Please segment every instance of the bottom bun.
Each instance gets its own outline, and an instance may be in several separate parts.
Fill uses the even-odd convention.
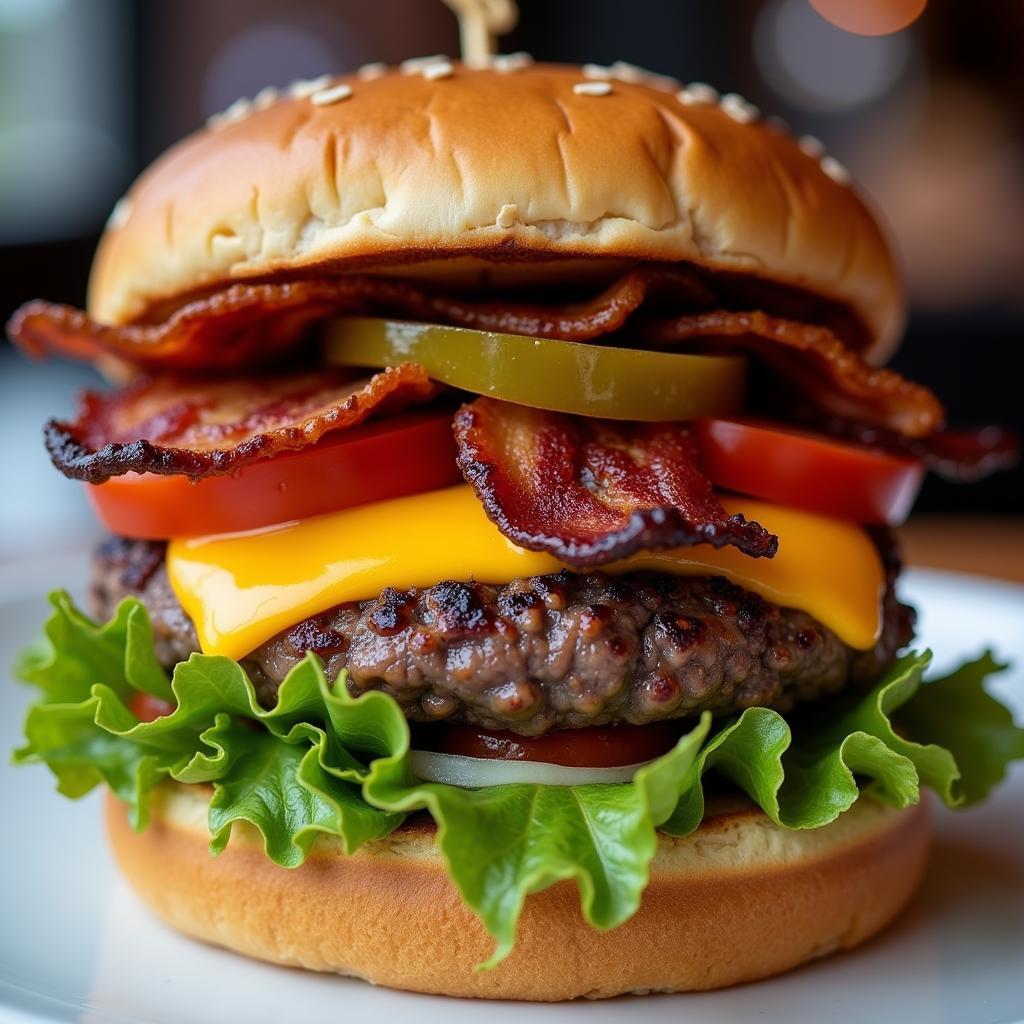
[[[336,839],[319,838],[306,864],[297,870],[280,869],[266,858],[256,832],[236,823],[230,847],[217,859],[208,855],[208,787],[166,785],[156,792],[151,826],[139,835],[130,830],[125,807],[111,796],[106,810],[109,833],[120,868],[145,902],[168,924],[194,937],[267,961],[354,976],[388,987],[456,996],[550,1001],[638,993],[711,989],[770,976],[834,951],[853,947],[885,927],[908,901],[922,876],[931,837],[924,804],[898,811],[864,798],[829,827],[794,832],[777,827],[753,805],[734,800],[711,805],[699,831],[683,840],[662,836],[639,911],[622,926],[603,933],[583,923],[575,887],[565,882],[527,899],[512,955],[492,971],[474,969],[493,952],[493,943],[447,878],[430,820],[417,816],[387,838],[346,857]]]

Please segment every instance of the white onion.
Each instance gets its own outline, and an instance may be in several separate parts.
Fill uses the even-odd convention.
[[[630,782],[640,768],[650,764],[650,760],[623,766],[605,767],[573,767],[544,762],[482,758],[427,751],[412,750],[410,756],[414,774],[423,781],[443,783],[463,788],[475,788],[522,783],[558,786]]]

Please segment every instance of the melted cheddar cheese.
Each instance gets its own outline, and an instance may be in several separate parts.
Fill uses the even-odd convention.
[[[443,580],[476,580],[501,585],[519,577],[552,573],[564,567],[551,555],[522,549],[506,539],[488,519],[470,487],[460,486],[340,511],[329,515],[243,534],[171,540],[166,558],[171,585],[196,627],[202,651],[239,659],[285,628],[341,603],[372,598],[385,588],[428,587]],[[874,544],[859,526],[810,513],[750,499],[727,497],[721,501],[729,513],[742,512],[779,536],[779,552],[773,559],[753,559],[732,548],[715,549],[707,545],[637,554],[602,569],[612,574],[644,569],[679,575],[721,575],[781,606],[805,610],[854,648],[867,649],[874,645],[881,629],[880,600],[884,590],[884,570]]]

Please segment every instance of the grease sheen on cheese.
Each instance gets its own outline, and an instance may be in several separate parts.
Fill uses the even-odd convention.
[[[564,567],[553,556],[520,548],[497,531],[468,485],[363,506],[247,534],[171,540],[166,557],[171,585],[196,627],[202,651],[239,659],[287,627],[341,603],[373,598],[385,588],[428,587],[443,580],[474,580],[501,585],[519,577],[552,573]],[[875,546],[859,526],[806,512],[745,498],[726,497],[721,500],[729,513],[742,512],[779,536],[780,546],[775,559],[753,559],[732,548],[715,549],[707,545],[638,554],[602,569],[614,574],[643,569],[681,575],[721,575],[779,605],[806,610],[853,648],[870,649],[881,630],[880,606],[885,574]]]

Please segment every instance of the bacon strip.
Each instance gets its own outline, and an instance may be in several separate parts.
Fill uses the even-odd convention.
[[[959,483],[974,483],[994,473],[1013,468],[1020,460],[1021,443],[1018,434],[1010,429],[992,425],[975,428],[944,429],[927,437],[913,440],[865,425],[839,419],[816,424],[824,432],[851,443],[921,460],[931,472],[950,482]]]
[[[691,307],[693,303],[713,304],[713,295],[692,270],[635,269],[623,275],[590,301],[560,306],[493,301],[470,301],[409,289],[401,296],[395,297],[411,316],[474,329],[570,341],[588,341],[621,329],[630,315],[639,309],[655,286],[672,290],[677,301]]]
[[[568,340],[588,340],[619,329],[644,300],[652,283],[673,287],[693,300],[709,301],[709,293],[689,271],[638,270],[625,274],[594,299],[565,307],[465,300],[432,292],[403,281],[363,276],[350,276],[272,284],[238,285],[184,305],[162,323],[107,326],[95,322],[79,309],[36,300],[23,306],[12,316],[7,329],[12,340],[32,356],[55,354],[90,360],[105,355],[126,360],[145,370],[218,372],[269,363],[299,343],[312,323],[340,313],[395,315],[486,330]]]
[[[889,369],[871,367],[824,328],[772,317],[762,312],[734,312],[720,311],[687,315],[645,324],[644,339],[661,347],[683,347],[688,351],[735,351],[753,356],[772,372],[773,384],[796,396],[822,418],[837,417],[888,430],[909,439],[924,438],[943,427],[945,411],[932,392]]]
[[[216,381],[199,381],[165,377],[143,380],[110,394],[84,393],[74,422],[49,421],[45,428],[46,446],[56,467],[67,477],[95,484],[129,472],[188,476],[194,479],[230,473],[255,460],[311,445],[328,433],[359,424],[371,416],[427,402],[441,391],[418,364],[404,364],[367,378],[353,379],[350,372],[332,370]]]
[[[928,469],[947,481],[959,483],[974,483],[994,473],[1014,468],[1020,460],[1020,438],[1013,430],[990,425],[982,428],[944,430],[907,446],[909,451],[923,459]]]
[[[648,266],[624,274],[595,299],[574,305],[560,306],[460,299],[394,279],[355,276],[266,284],[240,284],[188,303],[161,323],[108,327],[69,307],[33,301],[20,309],[7,326],[13,340],[34,356],[51,352],[86,359],[113,356],[148,371],[222,373],[253,369],[280,359],[298,345],[318,320],[345,312],[408,317],[481,329],[567,340],[590,340],[632,327],[624,340],[697,351],[736,351],[748,354],[769,371],[771,380],[756,383],[753,397],[772,412],[826,429],[840,421],[844,432],[873,431],[886,440],[882,447],[904,451],[912,440],[916,453],[947,478],[975,479],[1014,463],[1016,442],[1004,435],[990,444],[991,428],[968,444],[961,433],[955,446],[940,429],[945,415],[933,393],[888,370],[875,370],[843,345],[829,329],[755,312],[705,311],[659,320],[649,316],[656,307],[699,309],[760,298],[793,316],[841,325],[835,310],[800,293],[775,289],[758,296],[755,278],[710,278],[691,267]],[[848,324],[843,337],[856,335]]]
[[[626,423],[566,416],[482,398],[462,407],[454,420],[460,468],[482,502],[489,517],[506,537],[522,547],[549,552],[566,564],[577,567],[599,565],[618,560],[638,550],[655,550],[702,543],[734,546],[752,557],[773,557],[778,539],[742,516],[727,516],[696,466],[696,447],[685,428],[677,424]]]
[[[31,356],[40,357],[53,354],[89,361],[107,355],[126,361],[146,372],[208,372],[235,371],[269,363],[297,345],[310,325],[341,308],[339,304],[326,301],[316,281],[290,284],[236,286],[187,304],[161,324],[102,325],[77,308],[35,300],[19,308],[6,326],[11,340]]]

